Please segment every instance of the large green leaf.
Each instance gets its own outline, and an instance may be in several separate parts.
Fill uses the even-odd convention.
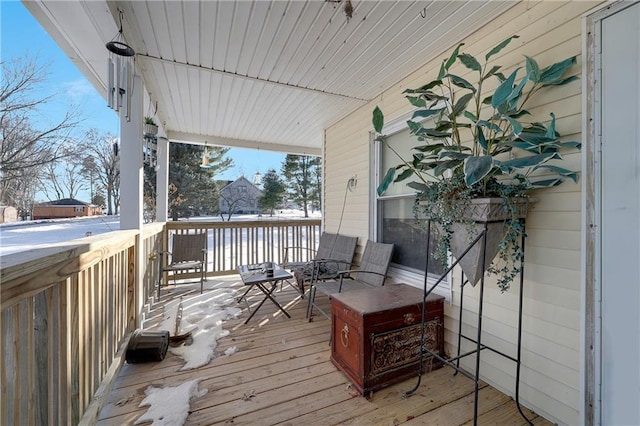
[[[560,178],[553,178],[551,179],[547,179],[534,181],[530,181],[530,186],[532,189],[541,188],[539,189],[545,188],[549,188],[560,184],[564,181]]]
[[[493,157],[489,155],[484,156],[468,157],[464,162],[464,175],[467,186],[472,186],[483,179],[483,178],[489,174],[493,166]]]
[[[390,167],[392,168],[389,168],[383,179],[377,188],[377,192],[378,196],[382,196],[389,186],[392,183],[395,176],[395,167]]]
[[[525,55],[526,61],[526,70],[530,80],[534,83],[539,83],[541,75],[540,69],[535,59]]]
[[[545,165],[540,166],[540,168],[546,169],[551,171],[564,177],[572,179],[576,184],[578,180],[578,173],[574,172],[574,171],[559,167],[558,166],[550,165],[545,164]]]
[[[394,181],[395,182],[400,182],[410,177],[414,173],[412,169],[408,168],[398,175]]]
[[[449,58],[446,62],[445,66],[446,72],[452,66],[456,59],[458,55],[459,50],[464,44],[465,43],[460,43],[454,50]]]
[[[421,94],[431,90],[432,89],[442,84],[442,81],[439,79],[430,82],[424,85],[417,89],[406,89],[402,92],[404,93],[415,94]]]
[[[438,138],[446,138],[451,136],[451,133],[447,132],[444,132],[433,129],[427,128],[422,128],[416,133],[419,135],[427,137]]]
[[[556,138],[556,134],[555,127],[556,119],[555,114],[551,111],[550,115],[552,119],[550,124],[545,134],[546,137],[550,139],[554,139]]]
[[[467,110],[466,109],[463,113],[463,116],[468,119],[474,123],[477,121],[477,117],[474,114]]]
[[[507,79],[500,84],[492,96],[492,100],[491,104],[494,108],[498,108],[498,106],[503,105],[507,100],[511,94],[513,89],[513,86],[518,70],[517,68]]]
[[[540,82],[547,84],[552,84],[561,78],[564,73],[573,65],[576,64],[576,58],[575,56],[556,63],[555,63],[541,71]]]
[[[482,68],[480,64],[476,59],[476,58],[471,55],[466,53],[461,53],[458,57],[463,64],[468,68],[475,71],[481,72]]]
[[[510,106],[513,108],[517,107],[517,100],[521,95],[523,87],[525,86],[528,81],[528,76],[525,76],[516,87],[512,90],[511,94],[507,97],[507,102],[510,102]],[[511,102],[514,101],[516,102]]]
[[[422,109],[415,111],[413,115],[412,116],[412,120],[414,120],[417,118],[426,118],[440,113],[446,108],[439,108],[437,109]]]
[[[510,117],[505,117],[512,127],[514,133],[517,137],[523,130],[523,127],[519,121],[514,118]]]
[[[453,159],[434,163],[436,165],[433,171],[434,176],[440,176],[447,171],[454,169],[458,167],[463,163],[462,160]]]
[[[427,152],[438,152],[446,147],[446,145],[439,143],[441,144],[433,144],[418,146],[413,148],[413,149],[424,153]]]
[[[464,153],[456,151],[441,151],[439,155],[439,160],[450,159],[463,160],[471,156],[472,155],[468,153]]]
[[[477,125],[498,133],[502,132],[502,129],[496,124],[492,122],[485,120],[478,120]]]
[[[550,85],[561,86],[579,79],[577,76],[572,76],[562,79],[560,79],[556,81],[549,83],[546,84]]]
[[[560,159],[561,157],[556,153],[545,153],[547,154],[542,154],[527,156],[506,161],[501,162],[502,165],[510,170],[513,169],[518,169],[522,168],[539,166],[548,161],[552,159]]]
[[[374,129],[377,133],[381,133],[384,126],[384,116],[382,112],[378,106],[376,106],[373,112],[373,116],[372,120],[374,128]]]
[[[425,184],[421,182],[411,182],[407,184],[407,186],[419,192],[424,192],[428,190],[428,186]]]
[[[470,90],[474,93],[476,92],[476,88],[469,82],[463,78],[456,75],[450,74],[448,74],[444,77],[449,77],[454,85],[463,88]]]
[[[460,97],[456,103],[453,107],[452,114],[453,116],[457,116],[459,115],[465,110],[471,99],[473,99],[473,93],[468,93]]]
[[[406,96],[406,97],[413,106],[420,108],[426,108],[426,99],[422,97]]]
[[[485,60],[488,60],[492,56],[498,53],[505,47],[514,39],[519,38],[519,36],[517,35],[513,35],[500,43],[488,52],[485,56]]]
[[[477,132],[478,142],[482,149],[484,153],[486,153],[488,149],[488,144],[486,140],[482,126],[478,125],[477,128]]]

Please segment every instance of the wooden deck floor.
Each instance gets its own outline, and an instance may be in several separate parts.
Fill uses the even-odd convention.
[[[329,321],[318,314],[311,323],[305,319],[306,300],[301,300],[292,288],[286,287],[276,296],[291,315],[291,320],[279,313],[271,303],[266,303],[247,325],[242,324],[248,315],[246,311],[238,318],[227,322],[224,327],[231,335],[218,340],[217,355],[208,365],[189,371],[177,371],[183,364],[181,359],[169,353],[163,362],[142,364],[124,364],[99,418],[98,425],[132,425],[149,407],[138,407],[148,386],[175,386],[192,379],[200,378],[199,388],[209,390],[204,396],[193,400],[186,425],[243,424],[270,425],[276,424],[297,425],[396,425],[404,423],[431,425],[460,425],[473,423],[473,382],[461,375],[454,376],[452,369],[444,368],[429,373],[423,377],[421,387],[409,398],[401,398],[402,393],[415,385],[414,378],[376,392],[370,401],[360,396],[350,387],[346,377],[330,363]],[[522,425],[526,423],[519,413],[513,399],[484,384],[479,393],[479,424]],[[547,425],[551,423],[525,409],[525,413],[537,425]],[[223,355],[226,348],[237,346],[237,352],[230,356]],[[239,279],[228,283],[240,287]],[[165,301],[172,297],[164,295]]]

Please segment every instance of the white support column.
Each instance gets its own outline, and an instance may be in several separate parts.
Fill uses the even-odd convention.
[[[156,220],[159,222],[166,222],[168,219],[168,194],[169,172],[169,140],[165,137],[158,137],[157,144],[157,161],[156,184]]]
[[[143,219],[143,169],[142,162],[143,106],[143,86],[141,78],[136,75],[134,79],[129,122],[121,115],[120,123],[120,229],[142,229]]]
[[[135,327],[139,328],[141,326],[144,301],[143,296],[145,262],[142,245],[143,209],[143,158],[142,145],[143,123],[143,86],[142,79],[136,75],[133,79],[133,87],[131,101],[131,107],[129,113],[130,121],[127,121],[121,112],[120,117],[120,229],[137,230],[135,249],[135,258],[130,260],[135,266],[131,283],[134,287],[135,296],[134,307]]]

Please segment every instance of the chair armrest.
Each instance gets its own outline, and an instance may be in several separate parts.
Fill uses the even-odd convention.
[[[340,278],[339,289],[338,291],[341,292],[344,278],[348,278],[352,280],[351,273],[361,274],[359,273],[375,275],[387,278],[387,275],[379,272],[363,270],[353,269],[354,270],[349,270],[339,271],[338,274]]]

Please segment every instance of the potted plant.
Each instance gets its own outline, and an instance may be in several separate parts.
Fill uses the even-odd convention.
[[[389,168],[377,190],[381,196],[391,183],[418,178],[407,185],[417,191],[415,210],[416,217],[429,219],[436,224],[439,242],[436,256],[446,263],[448,251],[458,257],[477,233],[477,224],[493,228],[498,237],[487,237],[488,244],[495,239],[495,248],[487,248],[485,265],[479,260],[462,259],[460,263],[466,277],[474,285],[486,270],[498,274],[498,286],[505,292],[514,277],[520,272],[523,253],[521,242],[524,229],[521,219],[525,216],[531,191],[558,185],[568,178],[577,183],[578,173],[559,166],[561,151],[580,148],[580,143],[561,141],[556,128],[555,114],[551,113],[548,123],[525,121],[530,114],[525,108],[528,102],[541,90],[561,86],[576,80],[575,76],[565,77],[567,71],[576,61],[574,56],[541,69],[535,59],[525,56],[525,74],[518,80],[519,67],[507,75],[501,74],[501,66],[490,64],[490,59],[518,37],[513,35],[486,53],[483,64],[470,54],[459,52],[463,44],[458,45],[447,59],[443,61],[436,79],[416,89],[405,90],[409,102],[417,108],[408,124],[411,134],[420,144],[413,148],[412,158],[402,158],[382,134],[384,123],[383,113],[377,106],[373,112],[373,126],[378,135],[376,139],[384,144],[401,159],[400,165]],[[457,61],[470,70],[475,82],[449,72]],[[497,88],[488,95],[482,91],[491,79],[498,79]],[[490,211],[501,214],[496,218],[485,216]],[[474,209],[482,214],[470,214],[468,209]],[[501,261],[492,263],[496,253]]]
[[[158,127],[152,117],[148,116],[144,118],[144,132],[143,130],[144,135],[149,136],[156,136],[158,132]]]

